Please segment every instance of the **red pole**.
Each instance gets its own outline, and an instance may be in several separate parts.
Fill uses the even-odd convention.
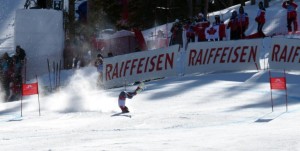
[[[270,87],[271,97],[272,111],[273,113],[273,104],[272,91],[271,84],[270,82]],[[269,80],[271,83],[271,73],[269,68]]]
[[[39,93],[38,86],[38,81],[37,76],[36,74],[37,87],[38,100],[39,110],[39,116],[41,116],[40,107]]]
[[[287,85],[285,90],[286,94],[286,113],[288,110],[288,98],[287,95],[288,97],[287,90]],[[284,74],[285,80],[288,79],[286,77],[285,68],[284,70]],[[286,82],[285,85],[287,82],[287,81],[284,82]]]
[[[258,72],[259,70],[257,63],[255,61],[255,65]]]

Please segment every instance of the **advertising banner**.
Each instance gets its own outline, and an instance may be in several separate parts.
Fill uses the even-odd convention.
[[[172,46],[160,49],[130,53],[125,55],[121,55],[110,58],[104,58],[104,70],[103,81],[106,87],[111,87],[122,86],[126,83],[127,84],[133,83],[137,81],[147,80],[164,77],[174,76],[177,74],[176,69],[178,57],[179,45]]]
[[[185,63],[185,74],[189,74],[197,72],[199,73],[214,72],[227,71],[250,70],[259,70],[260,66],[259,61],[260,51],[262,48],[262,39],[253,39],[251,40],[227,41],[217,41],[194,43],[189,44],[186,52]]]
[[[269,55],[269,63],[270,69],[276,69],[295,70],[300,70],[300,46],[299,39],[276,38],[273,38],[272,41],[271,49]]]

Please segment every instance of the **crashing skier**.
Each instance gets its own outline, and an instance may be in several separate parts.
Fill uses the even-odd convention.
[[[144,82],[140,83],[138,87],[134,90],[136,91],[131,92],[123,91],[119,94],[118,103],[119,106],[122,111],[122,113],[129,113],[128,107],[125,104],[126,98],[131,99],[136,95],[141,92],[144,88],[144,83],[142,83]]]

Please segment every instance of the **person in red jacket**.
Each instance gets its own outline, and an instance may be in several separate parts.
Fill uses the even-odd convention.
[[[265,37],[265,34],[263,32],[263,30],[262,30],[265,23],[265,15],[266,11],[263,5],[263,2],[261,2],[263,1],[259,2],[258,7],[259,5],[259,9],[256,17],[255,20],[257,23],[258,24],[257,29],[257,33],[261,35],[263,37]]]
[[[240,38],[240,32],[238,28],[238,24],[239,24],[238,22],[237,13],[238,12],[234,11],[233,10],[232,15],[229,22],[227,26],[227,29],[230,29],[230,40],[236,40]]]
[[[244,12],[244,9],[242,5],[239,9],[239,13],[237,17],[238,19],[238,29],[240,33],[240,39],[246,38],[245,37],[245,32],[248,28],[249,23],[249,19],[248,14]]]
[[[218,26],[219,30],[218,29],[219,33],[219,40],[221,41],[226,38],[226,26],[222,20],[221,22],[220,15],[216,15],[215,18],[215,23],[214,21],[213,26]]]
[[[295,0],[291,0],[283,2],[282,7],[286,9],[287,9],[287,27],[289,32],[292,32],[292,26],[291,26],[293,22],[294,30],[295,31],[297,31],[297,25],[298,27],[297,20],[297,14],[296,10],[298,5],[293,1]]]
[[[205,29],[210,26],[210,22],[206,19],[202,13],[199,13],[197,19],[194,21],[196,21],[196,25],[194,26],[194,30],[198,38],[197,42],[198,41],[199,42],[203,41],[207,41],[206,38],[205,33]]]
[[[195,34],[193,21],[190,19],[184,27],[186,31],[186,33],[187,43],[194,42],[195,42]]]

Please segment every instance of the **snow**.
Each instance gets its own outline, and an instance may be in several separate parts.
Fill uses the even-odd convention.
[[[131,112],[132,118],[122,116],[110,117],[120,111],[117,104],[118,95],[125,87],[105,90],[95,88],[95,81],[97,74],[93,67],[87,67],[76,70],[63,70],[61,76],[61,88],[52,93],[46,93],[49,85],[48,74],[38,78],[41,92],[39,98],[41,105],[41,116],[39,116],[37,95],[23,98],[23,116],[20,118],[20,101],[0,103],[0,142],[1,150],[9,151],[30,150],[39,151],[43,150],[52,151],[70,150],[75,151],[93,151],[97,150],[108,151],[114,151],[129,150],[133,151],[148,150],[154,151],[169,150],[177,150],[240,151],[266,150],[273,151],[291,150],[293,151],[300,150],[300,130],[298,125],[300,120],[300,82],[299,78],[300,72],[295,71],[286,73],[287,79],[288,109],[285,103],[285,91],[279,91],[273,90],[274,111],[272,113],[269,79],[269,74],[268,70],[219,73],[204,75],[188,75],[151,81],[146,83],[146,89],[131,100],[126,101]],[[272,71],[272,76],[283,76],[282,71]],[[137,86],[127,86],[126,90],[134,90]],[[270,29],[277,24],[268,24],[265,28]],[[270,12],[274,8],[267,8]],[[253,23],[252,28],[257,26]],[[277,3],[277,0],[270,3]],[[274,11],[278,11],[276,6]]]
[[[0,50],[0,54],[5,53],[3,52],[14,53],[14,46],[13,48],[14,42],[14,19],[16,10],[19,9],[24,8],[24,5],[26,0],[1,0],[0,9]]]

